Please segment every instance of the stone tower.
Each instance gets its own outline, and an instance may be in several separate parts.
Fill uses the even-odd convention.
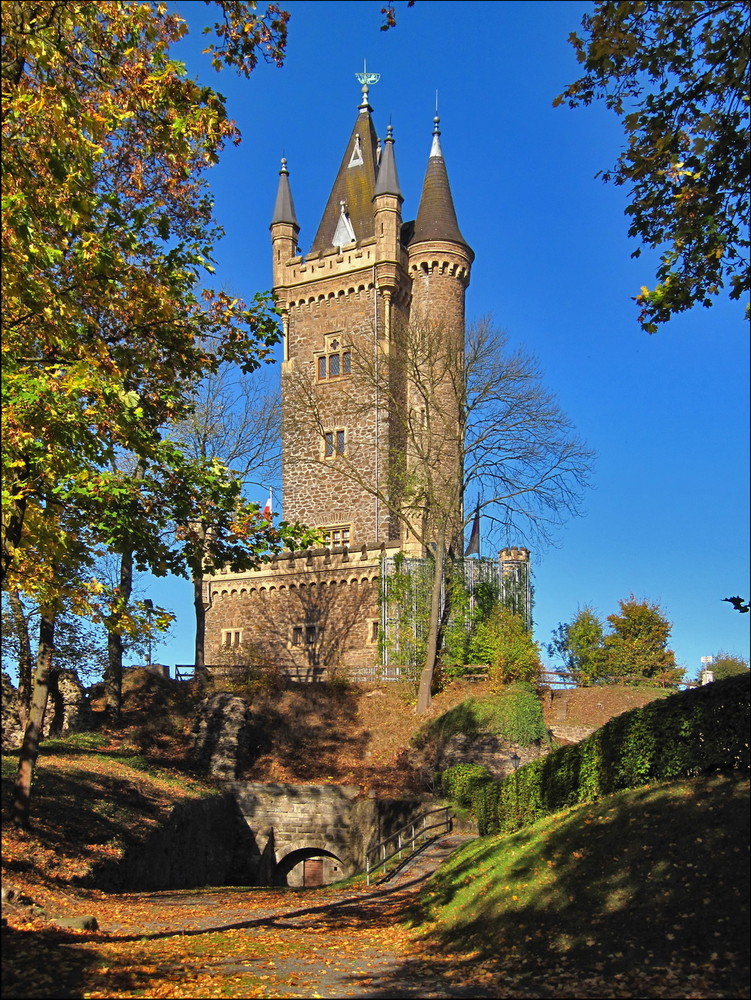
[[[378,584],[383,556],[404,552],[418,557],[424,554],[387,503],[396,465],[411,461],[399,411],[415,406],[414,391],[397,359],[408,329],[436,328],[440,342],[463,351],[466,291],[474,255],[459,229],[441,146],[437,116],[416,219],[405,223],[391,125],[382,144],[377,137],[366,84],[338,171],[308,254],[299,253],[299,230],[286,159],[282,163],[271,223],[273,288],[283,321],[284,355],[282,364],[283,518],[323,529],[328,544],[324,549],[277,558],[260,570],[243,573],[221,572],[208,581],[206,663],[219,663],[251,647],[261,661],[317,671],[339,665],[356,666],[378,662]],[[444,481],[456,484],[454,530],[462,523],[457,450],[449,447],[440,473]],[[369,384],[355,382],[357,358],[372,358],[378,376]],[[459,425],[449,406],[443,408],[444,438],[456,440]],[[315,420],[305,395],[305,386],[316,398]],[[388,379],[388,394],[379,392],[380,378]],[[341,475],[345,460],[357,475]]]
[[[387,495],[395,456],[404,451],[403,424],[388,408],[398,399],[411,406],[409,384],[391,386],[388,403],[379,395],[377,378],[353,398],[345,383],[353,377],[354,356],[374,356],[385,370],[400,345],[400,334],[412,324],[436,325],[462,349],[465,319],[464,300],[473,254],[459,230],[439,138],[437,118],[416,220],[405,224],[391,126],[382,148],[372,121],[367,86],[363,87],[362,101],[310,252],[304,256],[297,254],[298,227],[286,164],[283,160],[271,229],[274,291],[283,317],[285,350],[282,371],[283,447],[283,517],[324,528],[332,542],[356,547],[407,542],[403,529],[373,488],[376,483],[382,497]],[[315,424],[300,414],[300,375],[314,382],[318,409]],[[343,454],[356,466],[356,477],[343,476],[336,465]],[[392,376],[407,381],[403,370]],[[459,421],[451,419],[454,434]]]

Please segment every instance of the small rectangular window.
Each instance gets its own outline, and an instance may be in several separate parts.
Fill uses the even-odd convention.
[[[351,374],[351,355],[348,351],[342,353],[342,372],[345,376]]]
[[[337,430],[336,435],[336,449],[338,454],[344,454],[345,450],[345,434],[344,430]]]
[[[318,359],[318,379],[326,379],[326,357],[321,355]]]
[[[329,377],[338,377],[340,374],[340,354],[333,354],[329,356]]]
[[[306,645],[314,645],[316,641],[318,628],[314,625],[307,625],[305,628],[305,639]]]
[[[294,626],[292,630],[292,643],[294,646],[298,646],[302,645],[303,637],[303,630],[302,626]]]
[[[326,432],[324,436],[325,442],[325,457],[329,457],[333,456],[334,452],[334,436],[333,432]]]

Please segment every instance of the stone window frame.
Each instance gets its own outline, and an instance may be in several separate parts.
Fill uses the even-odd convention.
[[[334,333],[326,336],[324,340],[324,351],[314,352],[314,357],[317,382],[322,383],[337,382],[352,375],[351,356],[351,347],[342,341],[341,334]]]
[[[346,428],[340,427],[335,427],[323,431],[323,459],[333,459],[346,454],[347,438]]]
[[[351,547],[351,523],[339,523],[337,524],[322,526],[320,530],[322,531],[325,537],[324,542],[324,547],[329,547],[336,548],[344,546]]]
[[[221,648],[226,650],[229,649],[237,649],[241,647],[243,642],[243,628],[229,628],[221,630]]]
[[[300,648],[309,648],[314,647],[320,644],[323,638],[324,626],[308,622],[291,626],[290,641],[290,646]]]

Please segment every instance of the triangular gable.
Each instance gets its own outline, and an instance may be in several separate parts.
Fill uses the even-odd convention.
[[[356,237],[351,221],[347,213],[345,203],[342,201],[340,215],[331,245],[339,248],[355,241]]]

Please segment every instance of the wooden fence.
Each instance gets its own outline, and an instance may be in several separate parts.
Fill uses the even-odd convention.
[[[341,677],[355,683],[375,683],[414,680],[420,669],[414,665],[366,665],[323,667],[270,664],[205,664],[205,670],[214,677],[240,678],[243,674],[276,673],[296,681],[308,682]],[[479,682],[487,680],[489,676],[488,664],[468,665],[458,679]],[[540,675],[541,685],[553,687],[566,687],[575,686],[569,676],[547,671]],[[177,664],[174,669],[175,679],[185,682],[195,677],[195,666],[191,664]]]

